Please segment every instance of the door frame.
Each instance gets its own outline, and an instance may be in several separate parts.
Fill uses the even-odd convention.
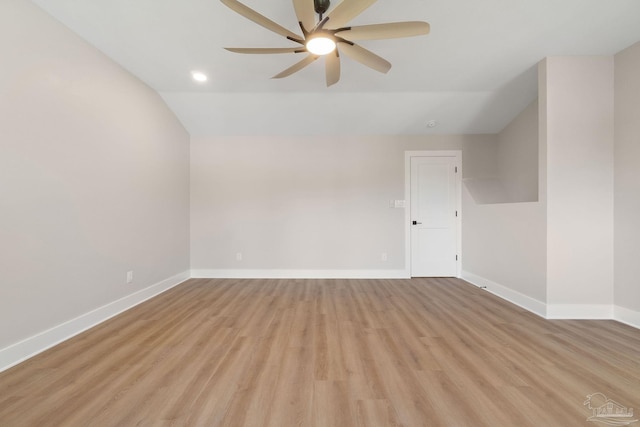
[[[456,251],[458,255],[456,266],[456,277],[460,278],[462,271],[462,196],[461,192],[462,184],[462,150],[427,150],[423,151],[405,151],[405,269],[407,277],[411,277],[411,229],[410,225],[411,219],[411,157],[455,157],[455,164],[458,169],[455,180],[456,188],[456,202],[458,214],[456,221],[456,232],[457,236],[456,247]]]

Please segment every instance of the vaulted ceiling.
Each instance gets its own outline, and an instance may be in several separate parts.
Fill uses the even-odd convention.
[[[537,95],[536,63],[548,55],[611,55],[640,40],[640,0],[380,0],[351,22],[355,25],[412,20],[428,21],[431,25],[431,35],[412,38],[360,42],[363,46],[390,61],[394,66],[388,74],[381,74],[343,56],[341,82],[326,88],[322,61],[318,61],[291,77],[275,80],[270,78],[301,59],[296,54],[276,55],[242,55],[225,51],[222,47],[288,47],[292,43],[237,14],[216,0],[33,0],[39,6],[160,93],[192,135],[253,135],[487,133],[498,132]],[[294,32],[299,31],[291,0],[241,0],[245,4]],[[191,70],[203,70],[210,78],[204,85],[193,82]],[[434,129],[426,125],[431,119],[439,123]]]

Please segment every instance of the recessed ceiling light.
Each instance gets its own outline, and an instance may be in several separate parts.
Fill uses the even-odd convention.
[[[192,78],[197,82],[198,82],[202,83],[207,81],[208,79],[207,75],[204,74],[204,73],[197,71],[192,71]]]

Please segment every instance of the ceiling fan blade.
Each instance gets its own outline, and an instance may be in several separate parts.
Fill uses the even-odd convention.
[[[342,42],[338,44],[340,49],[346,55],[368,67],[385,74],[391,69],[392,64],[370,51],[357,45]]]
[[[294,39],[295,40],[300,40],[300,36],[290,31],[276,23],[236,0],[221,0],[221,2],[239,14],[252,21],[272,31],[285,37]]]
[[[350,40],[372,40],[410,37],[424,35],[430,33],[430,25],[426,22],[412,21],[410,22],[403,22],[379,24],[351,27],[350,29],[336,33],[337,36]]]
[[[327,88],[335,84],[339,81],[340,77],[340,62],[339,53],[336,48],[333,52],[325,56],[326,78]]]
[[[293,3],[296,14],[298,20],[303,26],[306,31],[311,31],[314,27],[316,23],[315,20],[314,0],[293,0]]]
[[[234,53],[251,54],[274,54],[295,53],[299,53],[306,52],[306,49],[301,46],[299,47],[277,48],[224,48],[224,49]]]
[[[337,29],[347,24],[351,20],[375,3],[378,0],[344,0],[328,14],[325,19],[328,19],[327,28],[333,29]]]
[[[291,75],[299,71],[305,67],[309,65],[319,58],[315,55],[308,55],[307,57],[290,67],[278,74],[271,78],[278,79],[283,78]]]

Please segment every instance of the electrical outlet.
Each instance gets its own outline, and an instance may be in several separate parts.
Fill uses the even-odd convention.
[[[381,261],[386,262],[388,259],[387,253],[382,253],[381,256]]]
[[[242,254],[243,253],[240,252],[236,253],[236,261],[242,261]]]
[[[126,275],[126,283],[129,284],[133,282],[133,271],[128,271]]]

